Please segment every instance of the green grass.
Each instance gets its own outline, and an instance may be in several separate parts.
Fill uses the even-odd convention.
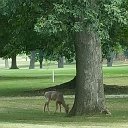
[[[20,95],[20,96],[24,95],[28,95],[23,92],[45,88],[51,86],[58,85],[62,83],[66,82],[72,79],[75,75],[75,69],[67,66],[67,68],[61,69],[54,69],[55,75],[55,81],[53,84],[52,79],[52,75],[53,69],[36,69],[32,70],[26,69],[13,70],[1,69],[0,72],[0,96],[16,96]],[[103,66],[104,78],[104,83],[110,85],[128,86],[128,66],[123,66],[117,67],[117,66],[115,67],[110,67],[112,68],[104,67]]]
[[[32,70],[26,69],[13,70],[1,69],[0,72],[0,128],[12,128],[14,127],[13,123],[17,123],[38,124],[46,124],[52,126],[56,126],[60,125],[66,127],[71,127],[73,124],[73,127],[84,126],[102,126],[104,127],[110,125],[113,127],[122,127],[119,125],[124,125],[125,123],[128,127],[128,99],[126,98],[107,98],[106,101],[107,106],[111,112],[112,114],[111,116],[97,115],[93,116],[71,117],[66,117],[64,111],[64,109],[62,113],[58,113],[54,114],[55,105],[54,101],[50,106],[51,112],[49,115],[46,111],[44,114],[43,109],[44,101],[43,96],[39,97],[19,97],[22,96],[28,96],[27,92],[25,91],[29,91],[48,87],[60,84],[70,80],[75,76],[75,69],[70,66],[66,68],[62,69],[55,69],[55,83],[52,82],[52,75],[53,69],[41,69],[43,70],[37,69]],[[106,84],[123,86],[127,86],[128,84],[128,66],[116,66],[114,67],[109,68],[107,67],[103,67],[104,79],[104,83]],[[72,106],[74,98],[67,97],[69,98],[66,98],[66,102],[70,104],[70,109]],[[6,124],[10,126],[2,126],[2,124]],[[16,96],[17,97],[12,97],[12,96]],[[19,126],[15,127],[16,128]]]
[[[124,76],[128,77],[128,66],[122,66],[118,67],[103,67],[103,69],[105,77],[120,77]]]
[[[54,113],[55,107],[55,102],[51,102],[50,107],[50,109],[51,111],[49,115],[48,112],[45,112],[44,114],[43,109],[44,101],[43,97],[15,97],[9,98],[5,97],[7,98],[0,98],[0,122],[19,123],[38,124],[48,124],[50,125],[55,124],[72,125],[70,124],[85,125],[96,124],[100,123],[102,124],[109,123],[113,124],[114,123],[118,123],[118,121],[122,122],[123,123],[127,123],[128,119],[128,100],[125,98],[122,99],[118,98],[107,99],[107,105],[112,114],[111,116],[100,115],[90,116],[85,116],[79,117],[81,116],[71,117],[66,117],[66,116],[63,109],[62,112],[63,113],[56,112],[58,113]],[[66,102],[70,105],[70,109],[72,107],[73,101],[75,99],[67,97],[66,99],[65,97]]]
[[[75,72],[76,71],[72,69],[66,70],[54,70],[55,74],[55,81],[53,84],[52,79],[52,74],[53,70],[50,69],[46,70],[37,70],[39,69],[32,70],[28,70],[22,69],[20,70],[0,70],[0,96],[11,96],[22,95],[24,91],[34,90],[42,88],[45,88],[51,86],[57,85],[66,81],[68,81],[74,77]]]
[[[117,66],[113,67],[105,67],[103,68],[104,78],[104,83],[109,85],[113,85],[126,86],[128,85],[128,66]]]

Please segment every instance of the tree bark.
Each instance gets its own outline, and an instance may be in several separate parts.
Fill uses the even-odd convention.
[[[16,61],[16,54],[13,54],[11,58],[12,60],[11,64],[11,68],[9,69],[18,69]]]
[[[100,112],[103,110],[101,109],[105,109],[105,101],[103,83],[102,69],[101,46],[100,42],[98,39],[97,35],[89,29],[85,33],[85,31],[77,33],[76,36],[75,48],[76,54],[76,90],[75,99],[73,107],[70,112],[70,115],[76,115],[91,114],[95,113]]]
[[[58,68],[64,68],[64,60],[63,56],[60,56],[58,60]]]
[[[30,69],[34,69],[35,67],[35,61],[36,51],[31,51],[30,62],[29,70]]]

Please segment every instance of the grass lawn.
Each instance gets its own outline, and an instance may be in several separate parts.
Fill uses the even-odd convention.
[[[55,126],[59,125],[64,127],[65,126],[69,126],[67,127],[74,126],[105,126],[109,124],[111,126],[117,126],[118,122],[120,125],[127,125],[128,127],[128,103],[128,99],[124,98],[107,98],[106,102],[108,107],[112,114],[111,116],[99,115],[82,117],[78,116],[74,117],[67,117],[64,112],[64,109],[62,113],[54,113],[55,107],[55,103],[53,102],[51,102],[50,107],[51,113],[45,112],[44,114],[43,109],[44,101],[43,97],[1,97],[0,100],[0,124],[0,128],[2,127],[1,125],[4,124],[8,124],[17,123],[21,124],[22,123],[34,125],[34,124],[43,125]],[[65,99],[66,101],[70,106],[71,109],[73,102],[74,99],[70,97],[67,96]]]
[[[34,127],[41,128],[43,127],[48,128],[46,127],[57,128],[63,127],[70,128],[76,128],[88,126],[86,127],[91,128],[98,128],[111,127],[115,128],[128,127],[128,98],[107,98],[106,101],[107,106],[111,112],[112,114],[111,116],[97,115],[93,116],[73,117],[66,117],[66,116],[63,109],[63,113],[54,113],[55,105],[53,101],[50,106],[51,112],[49,115],[46,111],[44,114],[43,109],[44,101],[43,96],[32,96],[33,94],[28,97],[27,93],[24,93],[27,91],[39,89],[60,84],[70,80],[75,77],[75,68],[68,68],[68,65],[67,68],[61,69],[55,69],[55,81],[53,84],[52,79],[52,75],[53,69],[36,69],[32,70],[26,69],[13,70],[1,69],[0,72],[0,128],[21,128],[19,127],[30,128]],[[104,83],[107,84],[111,85],[128,86],[128,66],[117,66],[109,68],[107,67],[103,67],[104,79]],[[74,99],[68,96],[66,98],[66,102],[70,104],[70,108],[72,107],[73,101]]]
[[[20,70],[0,70],[0,96],[11,96],[24,95],[24,91],[33,90],[37,89],[44,88],[51,86],[57,85],[61,83],[63,83],[72,79],[75,75],[75,70],[73,69],[61,69],[57,70],[57,69],[53,72],[55,72],[55,81],[53,84],[52,77],[53,70],[49,69],[45,70],[37,70],[39,69],[32,70],[28,70],[22,69]]]
[[[55,74],[55,80],[54,84],[52,81],[52,77],[53,69],[44,69],[40,70],[40,69],[31,70],[27,69],[11,70],[7,70],[1,69],[0,72],[0,96],[18,96],[25,95],[24,92],[27,91],[34,90],[51,86],[57,85],[63,83],[72,79],[75,75],[75,68],[67,68],[69,67],[62,69],[56,69],[54,70]],[[128,66],[121,66],[119,67],[113,67],[107,68],[109,67],[103,67],[104,79],[104,83],[110,85],[128,86]]]
[[[109,85],[113,85],[126,86],[128,85],[128,66],[116,66],[114,67],[103,67],[104,79],[104,83]]]

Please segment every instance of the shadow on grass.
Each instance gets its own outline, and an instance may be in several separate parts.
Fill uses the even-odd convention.
[[[12,77],[8,76],[10,77],[0,76],[0,80],[24,80],[29,79],[29,80],[33,79],[31,80],[36,79],[47,79],[51,78],[50,74],[49,76],[35,76],[31,77],[21,76],[15,77],[17,76]]]
[[[104,85],[105,94],[128,94],[128,86],[124,86],[112,85]]]

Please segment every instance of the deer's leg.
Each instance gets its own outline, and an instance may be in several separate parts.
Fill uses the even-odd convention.
[[[47,105],[48,113],[49,111],[49,106],[50,100],[48,100]]]
[[[55,114],[58,109],[58,103],[56,101],[56,107]]]
[[[44,109],[44,113],[46,108],[46,104],[45,102]]]
[[[49,111],[49,101],[47,105],[48,113]]]
[[[49,113],[49,104],[50,100],[46,101],[48,102],[45,102],[44,109],[44,113],[47,105],[47,109]]]
[[[48,107],[48,102],[45,102],[44,109],[44,113],[46,109],[46,106],[48,109],[47,105]]]

